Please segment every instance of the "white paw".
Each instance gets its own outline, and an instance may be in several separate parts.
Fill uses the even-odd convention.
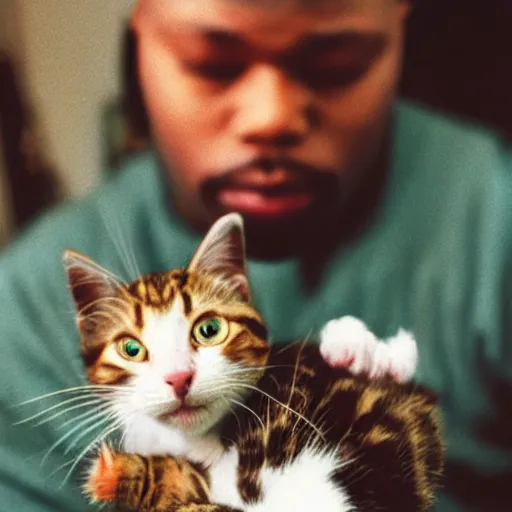
[[[410,332],[400,329],[394,337],[388,339],[386,347],[388,347],[390,363],[389,372],[395,381],[400,382],[406,382],[412,379],[416,371],[418,360],[418,352],[416,340]]]
[[[403,383],[411,379],[414,375],[416,368],[418,356],[416,342],[413,336],[408,332],[401,330],[396,335],[385,342],[378,339],[361,320],[350,316],[346,316],[328,322],[321,331],[320,338],[320,352],[328,364],[335,367],[345,367],[355,375],[366,375],[371,379],[390,377],[397,382]]]
[[[372,332],[368,330],[364,322],[354,317],[349,316],[345,316],[338,319],[332,320],[327,323],[322,330],[320,336],[321,340],[320,347],[320,351],[325,360],[332,366],[348,368],[351,372],[357,375],[369,373],[373,367],[374,355],[378,345],[378,340]]]

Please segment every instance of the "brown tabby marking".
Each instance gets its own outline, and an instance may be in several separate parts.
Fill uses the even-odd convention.
[[[184,503],[204,503],[208,501],[208,481],[204,470],[199,466],[182,459],[166,457],[156,457],[144,458],[137,455],[118,454],[114,456],[108,447],[104,446],[93,473],[86,487],[95,501],[116,501],[137,510],[168,510]]]
[[[400,385],[390,381],[370,381],[361,377],[355,377],[343,370],[330,368],[323,360],[316,347],[293,344],[284,349],[274,347],[269,357],[269,367],[258,383],[259,392],[254,392],[245,403],[262,420],[263,426],[252,414],[239,411],[225,420],[220,433],[226,448],[235,445],[239,453],[238,486],[241,497],[248,504],[262,501],[261,474],[263,467],[280,468],[292,462],[308,446],[337,448],[343,460],[352,461],[332,474],[333,481],[348,491],[356,510],[375,510],[399,512],[426,511],[432,505],[443,467],[443,450],[439,430],[439,418],[434,399],[429,393],[415,385]],[[177,508],[168,510],[184,510],[177,505],[187,505],[179,497],[175,486],[164,484],[163,475],[158,480],[148,467],[140,464],[140,457],[113,453],[114,460],[120,457],[127,466],[123,471],[123,479],[133,463],[142,468],[131,490],[127,479],[122,494],[116,494],[117,501],[141,504],[139,479],[144,479],[148,495],[161,497],[161,501],[152,502],[155,507],[146,510],[160,510],[171,499]],[[202,479],[189,480],[187,489],[196,486],[208,482],[208,472],[202,468]],[[183,470],[178,476],[174,471],[171,477],[182,483],[188,474]],[[166,488],[166,494],[155,494],[157,488]],[[146,457],[147,462],[161,458]],[[201,504],[210,505],[207,498]],[[198,507],[198,511],[209,510]]]
[[[131,377],[129,370],[106,357],[106,348],[122,336],[133,336],[144,343],[143,334],[146,315],[151,312],[164,314],[172,308],[176,301],[180,301],[184,316],[192,323],[202,315],[218,314],[225,317],[232,325],[230,339],[223,347],[223,352],[231,361],[241,361],[249,366],[264,367],[269,350],[266,342],[267,330],[257,312],[247,304],[241,302],[233,303],[237,298],[236,294],[215,284],[215,280],[207,274],[184,270],[174,270],[170,272],[149,274],[140,278],[128,286],[113,280],[107,282],[102,297],[96,299],[98,280],[92,280],[90,275],[84,273],[81,267],[70,265],[68,271],[73,293],[79,309],[79,325],[82,337],[82,354],[87,367],[88,380],[95,384],[121,384]],[[198,350],[197,346],[191,337],[190,344],[192,350]]]
[[[434,399],[429,392],[414,384],[400,385],[388,379],[372,380],[355,376],[343,369],[330,367],[323,359],[318,346],[295,343],[283,347],[268,347],[266,329],[258,312],[252,307],[245,269],[242,222],[238,215],[232,214],[219,220],[206,236],[187,269],[147,275],[126,286],[93,262],[76,253],[68,252],[65,257],[69,280],[77,308],[83,353],[91,383],[121,383],[131,375],[130,366],[122,364],[113,344],[122,337],[134,337],[146,346],[150,363],[154,340],[143,340],[145,326],[154,317],[167,313],[175,315],[179,306],[191,332],[197,320],[216,314],[229,323],[229,330],[213,354],[218,356],[219,348],[227,365],[232,362],[237,372],[244,366],[250,376],[239,386],[231,375],[222,383],[222,375],[215,376],[222,385],[211,390],[217,400],[229,386],[241,394],[248,389],[252,390],[237,411],[229,412],[214,426],[224,449],[235,449],[238,455],[237,480],[238,494],[246,504],[263,504],[262,470],[280,470],[314,450],[335,455],[340,464],[331,464],[330,483],[342,490],[356,511],[423,512],[432,506],[443,468],[444,451],[439,430],[439,418]],[[114,452],[104,448],[91,474],[85,491],[100,501],[116,501],[146,512],[236,512],[228,507],[210,503],[210,477],[208,468],[171,456],[144,457]],[[188,339],[190,351],[209,350],[190,334]]]

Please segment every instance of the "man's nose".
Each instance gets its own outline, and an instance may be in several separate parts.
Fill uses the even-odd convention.
[[[239,86],[237,110],[235,120],[235,129],[244,143],[250,144],[289,147],[301,144],[308,135],[314,120],[314,105],[311,92],[304,86],[286,75],[283,71],[270,65],[261,64],[251,70]]]
[[[165,382],[173,388],[174,392],[179,399],[184,399],[188,393],[193,381],[194,375],[194,371],[182,371],[167,375],[165,378]]]

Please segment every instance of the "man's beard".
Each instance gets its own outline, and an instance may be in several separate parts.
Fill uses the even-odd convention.
[[[254,187],[243,185],[243,190],[252,190],[263,193],[269,197],[284,197],[304,192],[312,193],[313,199],[310,204],[295,212],[285,215],[262,216],[241,211],[244,219],[247,251],[252,258],[279,258],[300,254],[311,239],[319,235],[323,228],[335,214],[339,204],[343,202],[343,191],[338,173],[332,170],[322,169],[287,158],[259,158],[226,171],[219,176],[208,178],[200,187],[199,197],[210,217],[215,218],[230,212],[221,204],[218,198],[220,191],[231,187],[237,187],[241,177],[253,168],[269,174],[275,169],[283,169],[293,177],[281,185],[266,187]]]
[[[281,218],[244,215],[247,256],[254,259],[279,259],[294,257],[314,261],[318,264],[336,247],[351,240],[361,232],[372,217],[378,204],[387,173],[389,137],[369,168],[346,170],[342,173],[330,170],[315,168],[288,159],[279,162],[282,166],[293,171],[298,178],[291,188],[313,186],[317,192],[313,202],[301,211]],[[172,171],[168,169],[162,157],[157,153],[162,169],[171,180],[169,191],[171,205],[193,229],[203,234],[217,218],[227,213],[216,197],[219,190],[232,184],[239,174],[251,167],[261,166],[270,170],[275,163],[268,159],[258,159],[205,180],[200,187],[197,201],[179,201],[179,195],[172,185]]]

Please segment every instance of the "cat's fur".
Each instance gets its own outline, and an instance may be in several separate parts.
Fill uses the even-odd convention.
[[[209,232],[187,269],[145,276],[127,286],[86,258],[72,251],[65,254],[68,277],[77,307],[83,354],[90,382],[104,387],[124,435],[124,454],[104,446],[92,469],[86,490],[97,501],[116,501],[144,511],[212,511],[243,510],[249,512],[292,511],[421,511],[429,509],[442,471],[443,451],[434,396],[415,385],[397,383],[410,378],[417,357],[410,339],[404,334],[385,347],[357,321],[344,319],[345,332],[359,328],[360,345],[356,337],[347,345],[341,336],[337,353],[335,338],[341,331],[328,324],[323,333],[322,352],[312,344],[297,343],[269,348],[264,322],[251,304],[245,265],[241,217],[233,214],[220,219]],[[194,326],[204,318],[221,317],[229,327],[225,341],[209,347],[194,339]],[[147,356],[139,362],[123,359],[119,351],[119,339],[139,339],[147,349]],[[185,397],[173,383],[185,373],[188,379]],[[202,408],[193,414],[180,413],[181,403]],[[393,351],[399,346],[407,356],[393,359]],[[336,367],[337,361],[350,369]]]

